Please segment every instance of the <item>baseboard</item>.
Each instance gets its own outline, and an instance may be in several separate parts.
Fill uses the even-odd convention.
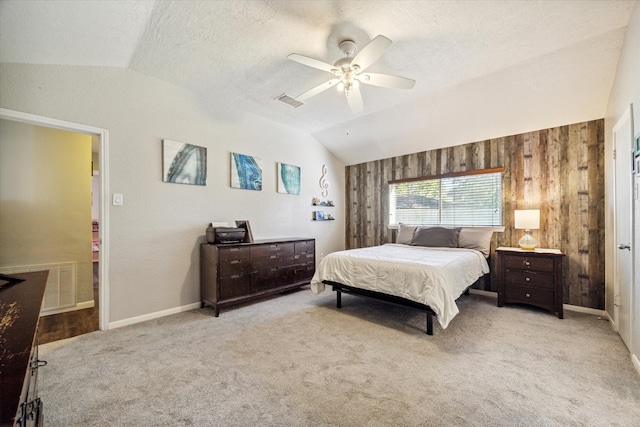
[[[108,329],[113,329],[138,323],[163,317],[170,315],[175,314],[186,311],[197,309],[201,307],[201,302],[190,304],[147,314],[130,318],[112,322],[108,323]]]
[[[631,357],[633,365],[635,368],[638,374],[640,375],[640,361],[636,355],[632,353]]]
[[[471,294],[475,294],[489,297],[493,298],[497,298],[497,293],[495,292],[483,290],[476,289],[470,288],[469,291]]]
[[[571,311],[588,314],[603,317],[609,319],[607,313],[603,310],[586,307],[578,306],[567,304],[563,304],[563,309],[566,310]]]
[[[41,317],[43,317],[51,315],[64,313],[73,311],[85,309],[92,308],[96,305],[94,300],[90,300],[85,302],[79,303],[72,307],[56,309],[41,313]]]
[[[563,304],[563,309],[565,310],[583,313],[598,316],[608,318],[606,319],[611,320],[608,315],[604,310],[595,309],[587,307],[578,306],[567,304]],[[475,294],[489,297],[493,298],[497,298],[497,292],[475,289],[471,288],[469,290],[471,294]]]

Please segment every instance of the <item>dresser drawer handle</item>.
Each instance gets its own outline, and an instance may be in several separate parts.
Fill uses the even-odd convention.
[[[532,280],[528,277],[526,277],[525,280],[526,282],[530,282]]]
[[[524,265],[528,267],[529,265],[530,267],[530,261],[526,261],[525,260]]]
[[[530,293],[526,293],[525,295],[528,299],[529,297],[530,299],[531,295]]]

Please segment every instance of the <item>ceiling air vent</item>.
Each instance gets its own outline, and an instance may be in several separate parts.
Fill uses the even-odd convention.
[[[283,94],[276,98],[275,99],[280,101],[295,108],[297,108],[305,104],[302,102],[298,101],[295,99],[285,94]]]

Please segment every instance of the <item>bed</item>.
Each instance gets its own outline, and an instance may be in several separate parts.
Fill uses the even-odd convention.
[[[458,228],[401,226],[396,242],[373,247],[354,249],[331,253],[323,259],[317,269],[311,282],[311,290],[318,295],[329,285],[336,292],[337,307],[341,309],[341,294],[345,293],[369,297],[418,309],[426,312],[426,334],[433,335],[433,315],[444,330],[459,311],[455,301],[472,285],[490,271],[487,260],[493,228],[462,227]]]

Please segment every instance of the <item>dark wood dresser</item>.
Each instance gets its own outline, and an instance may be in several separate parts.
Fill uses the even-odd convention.
[[[43,426],[42,402],[39,397],[37,388],[38,368],[44,362],[38,361],[37,327],[47,279],[48,271],[15,274],[14,276],[25,279],[24,281],[4,286],[0,289],[0,426]]]
[[[497,256],[498,292],[498,307],[506,303],[519,303],[532,305],[555,312],[559,318],[563,319],[563,294],[562,265],[563,255],[560,250],[550,249],[523,250],[518,248],[500,247],[496,249]]]
[[[292,238],[290,239],[280,239],[260,240],[253,243],[221,244],[202,244],[200,249],[201,291],[202,304],[213,306],[217,318],[221,308],[293,289],[308,284],[315,273],[315,239]]]

